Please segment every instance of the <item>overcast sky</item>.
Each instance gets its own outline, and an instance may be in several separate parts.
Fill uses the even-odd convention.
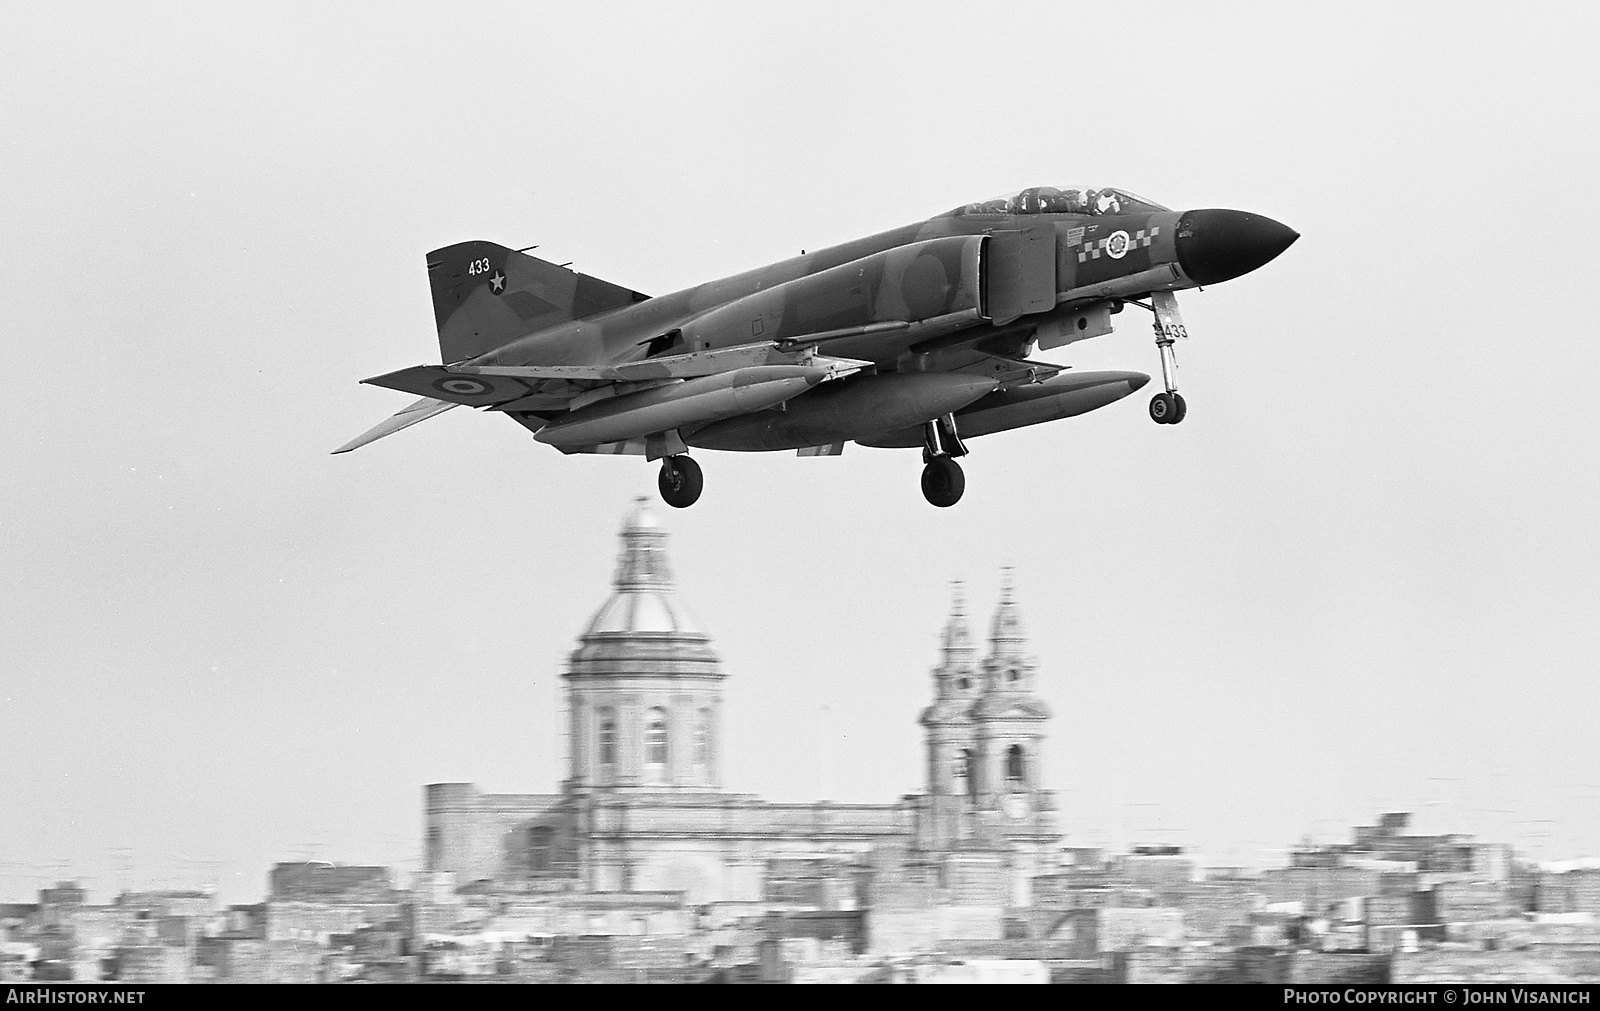
[[[922,501],[917,452],[849,448],[841,459],[705,453],[706,493],[691,510],[661,508],[683,597],[712,629],[727,671],[725,782],[771,799],[887,802],[922,787],[921,711],[954,578],[964,579],[983,631],[1009,564],[1054,718],[1045,756],[1068,844],[1181,843],[1210,863],[1272,864],[1303,835],[1336,842],[1383,810],[1414,810],[1420,831],[1477,833],[1548,860],[1600,853],[1596,407],[1596,87],[1593,5],[852,4],[11,6],[0,36],[0,305],[11,378],[0,407],[0,899],[23,899],[56,875],[84,878],[100,902],[120,887],[217,880],[231,902],[260,896],[271,861],[309,857],[416,868],[423,783],[467,780],[501,793],[553,791],[562,773],[556,715],[564,654],[608,592],[620,516],[657,478],[642,458],[563,458],[508,420],[458,410],[347,456],[328,452],[409,401],[358,379],[438,359],[423,254],[462,239],[490,239],[658,295],[1032,184],[1120,185],[1173,207],[1239,207],[1287,222],[1304,236],[1273,264],[1181,301],[1193,339],[1179,348],[1187,421],[1154,426],[1140,394],[1087,416],[973,441],[964,501],[944,511]],[[1040,356],[1079,367],[1158,371],[1147,321],[1136,311],[1116,334]]]

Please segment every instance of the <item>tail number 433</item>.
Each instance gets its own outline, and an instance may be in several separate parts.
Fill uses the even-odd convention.
[[[489,258],[482,258],[471,261],[468,266],[467,271],[468,275],[475,275],[489,272],[492,269]]]

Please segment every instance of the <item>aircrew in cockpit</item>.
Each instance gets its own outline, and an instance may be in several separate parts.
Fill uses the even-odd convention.
[[[1074,189],[1063,190],[1045,186],[1040,192],[1040,210],[1045,213],[1063,213],[1082,214],[1087,212],[1081,193]]]
[[[1109,187],[1098,189],[1067,187],[1038,186],[1028,188],[1011,195],[965,205],[951,213],[988,215],[997,214],[1025,215],[1048,214],[1114,215],[1168,210],[1162,206],[1124,190]]]

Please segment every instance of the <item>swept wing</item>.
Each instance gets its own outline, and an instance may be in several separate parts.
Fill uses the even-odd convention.
[[[825,369],[830,379],[846,375],[872,363],[861,360],[817,355],[813,347],[835,335],[819,334],[808,340],[782,342],[798,351],[784,350],[776,340],[654,358],[615,365],[546,365],[530,366],[420,365],[364,380],[368,384],[423,395],[423,399],[334,452],[347,452],[459,405],[517,412],[559,412],[572,410],[600,400],[671,382],[716,375],[762,365],[800,363]]]

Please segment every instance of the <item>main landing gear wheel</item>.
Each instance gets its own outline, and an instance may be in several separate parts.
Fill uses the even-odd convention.
[[[687,455],[677,455],[663,458],[658,484],[662,499],[669,505],[676,508],[685,508],[694,504],[700,496],[703,489],[703,474],[698,464]]]
[[[1165,392],[1154,396],[1150,402],[1149,411],[1152,420],[1160,424],[1178,424],[1186,415],[1186,404],[1182,395],[1175,392]]]
[[[929,503],[938,507],[948,507],[957,503],[963,495],[965,482],[963,470],[957,462],[948,456],[934,456],[925,465],[921,480],[923,494]]]

